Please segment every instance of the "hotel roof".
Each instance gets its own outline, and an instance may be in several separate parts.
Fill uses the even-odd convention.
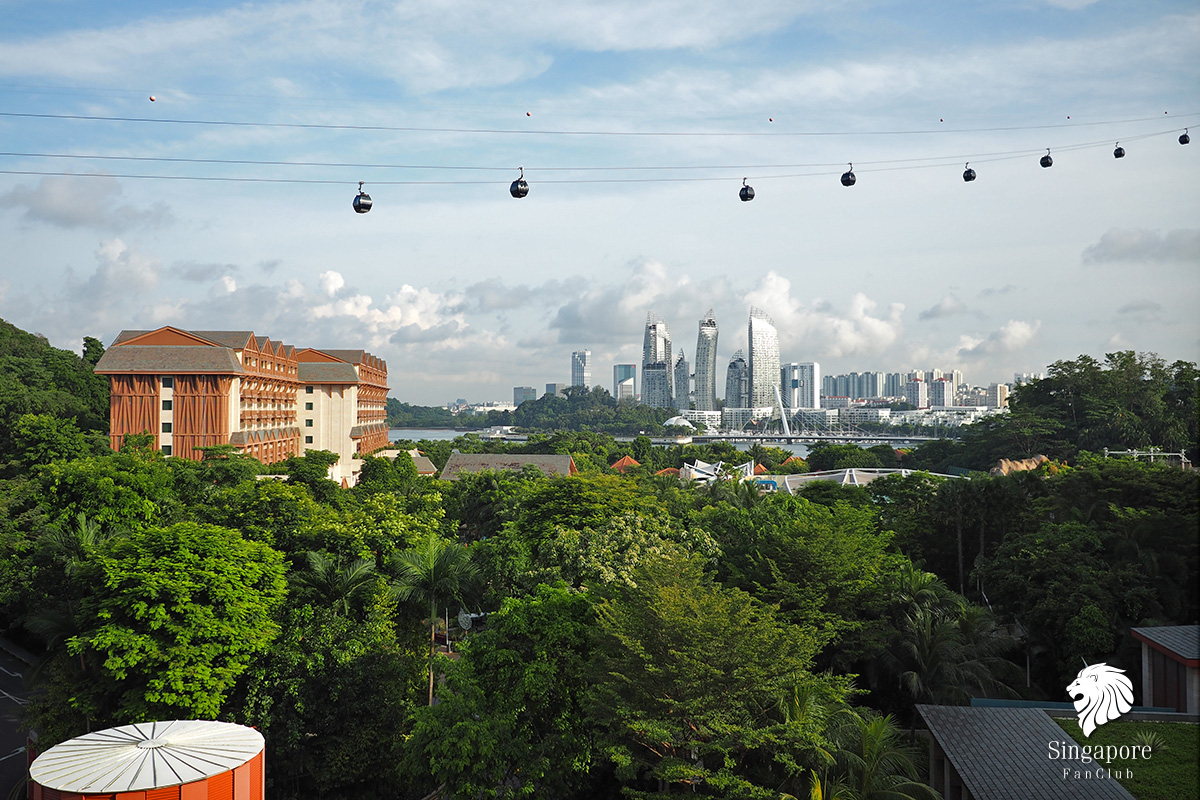
[[[1168,651],[1188,661],[1200,660],[1200,625],[1179,625],[1171,626],[1136,627],[1131,629],[1131,633],[1138,639],[1153,645],[1158,645],[1158,649]]]
[[[108,349],[96,363],[94,371],[98,374],[129,373],[242,374],[244,370],[233,350],[224,347],[124,345]]]

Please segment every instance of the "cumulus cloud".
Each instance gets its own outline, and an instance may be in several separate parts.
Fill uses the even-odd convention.
[[[1200,261],[1200,229],[1177,229],[1164,232],[1145,229],[1113,229],[1103,234],[1097,243],[1085,249],[1082,256],[1085,263],[1134,262]]]
[[[319,277],[319,284],[323,292],[331,297],[337,294],[337,292],[345,286],[345,282],[343,277],[340,273],[331,270],[321,273]]]
[[[856,355],[876,355],[892,346],[901,335],[903,328],[901,317],[905,306],[901,303],[891,303],[885,313],[877,314],[878,303],[861,292],[854,294],[844,308],[838,309],[835,304],[817,298],[808,304],[792,296],[791,281],[771,270],[745,298],[746,304],[761,308],[771,315],[780,334],[781,349],[833,357]]]
[[[121,232],[134,227],[155,228],[172,222],[172,215],[168,206],[156,204],[152,207],[140,209],[128,203],[122,203],[123,189],[119,181],[111,177],[52,176],[43,178],[35,187],[19,185],[0,196],[0,208],[20,209],[22,219],[30,223],[41,223],[63,228],[91,228],[114,232]]]
[[[173,265],[168,272],[187,281],[199,283],[206,283],[223,276],[236,274],[240,272],[239,266],[234,264],[200,263],[196,262],[181,262]]]
[[[951,316],[963,313],[967,310],[964,303],[952,294],[947,294],[935,305],[919,313],[918,318],[923,321],[937,319]]]
[[[1041,325],[1041,320],[1030,322],[1019,320],[1009,320],[1006,324],[981,339],[965,334],[960,337],[957,353],[958,357],[968,359],[1012,353],[1023,349],[1033,341]]]

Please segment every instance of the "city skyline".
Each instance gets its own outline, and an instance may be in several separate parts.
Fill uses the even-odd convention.
[[[0,0],[0,127],[8,153],[0,157],[0,317],[78,353],[85,335],[110,344],[122,329],[262,329],[284,338],[370,348],[394,369],[393,397],[428,406],[461,396],[503,400],[514,386],[564,381],[570,352],[591,349],[594,381],[614,363],[640,363],[636,335],[649,308],[671,321],[690,357],[695,315],[712,305],[725,342],[747,342],[746,307],[758,306],[776,322],[783,358],[819,362],[826,373],[939,365],[990,383],[1064,359],[1128,349],[1200,362],[1200,145],[1177,142],[1185,127],[1200,124],[1200,88],[1193,75],[1200,9],[1182,0],[1140,4],[1039,0],[1019,4],[695,3],[461,4],[452,13],[433,3],[227,2],[167,7],[146,2],[29,4]],[[361,180],[374,202],[369,214],[351,209]],[[523,174],[529,195],[514,200],[508,185]],[[848,189],[837,180],[852,162],[857,182]],[[738,200],[744,181],[756,191],[752,202]]]

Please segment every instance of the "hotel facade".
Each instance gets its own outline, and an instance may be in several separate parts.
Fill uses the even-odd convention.
[[[356,458],[387,446],[386,399],[388,390],[386,362],[362,350],[298,348],[249,331],[187,331],[168,326],[151,331],[123,330],[95,366],[95,371],[110,380],[110,434],[112,447],[117,450],[126,434],[152,434],[155,448],[172,457],[198,460],[202,446],[229,445],[269,465],[314,449],[333,451],[340,459],[330,470],[330,478],[348,487],[356,483],[361,464]]]

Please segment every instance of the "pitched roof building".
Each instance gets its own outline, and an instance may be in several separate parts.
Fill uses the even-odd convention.
[[[95,372],[110,378],[110,441],[115,450],[127,434],[151,434],[155,448],[171,456],[194,460],[201,458],[198,448],[228,444],[266,463],[274,463],[311,449],[330,449],[341,457],[329,476],[347,486],[357,482],[356,457],[387,445],[386,409],[387,379],[386,362],[361,350],[301,350],[250,331],[188,331],[165,325],[157,330],[123,330],[95,366]]]
[[[441,473],[442,480],[457,480],[461,475],[490,471],[501,471],[520,472],[527,466],[534,466],[549,477],[576,475],[577,469],[572,457],[567,455],[473,454],[453,453]]]

